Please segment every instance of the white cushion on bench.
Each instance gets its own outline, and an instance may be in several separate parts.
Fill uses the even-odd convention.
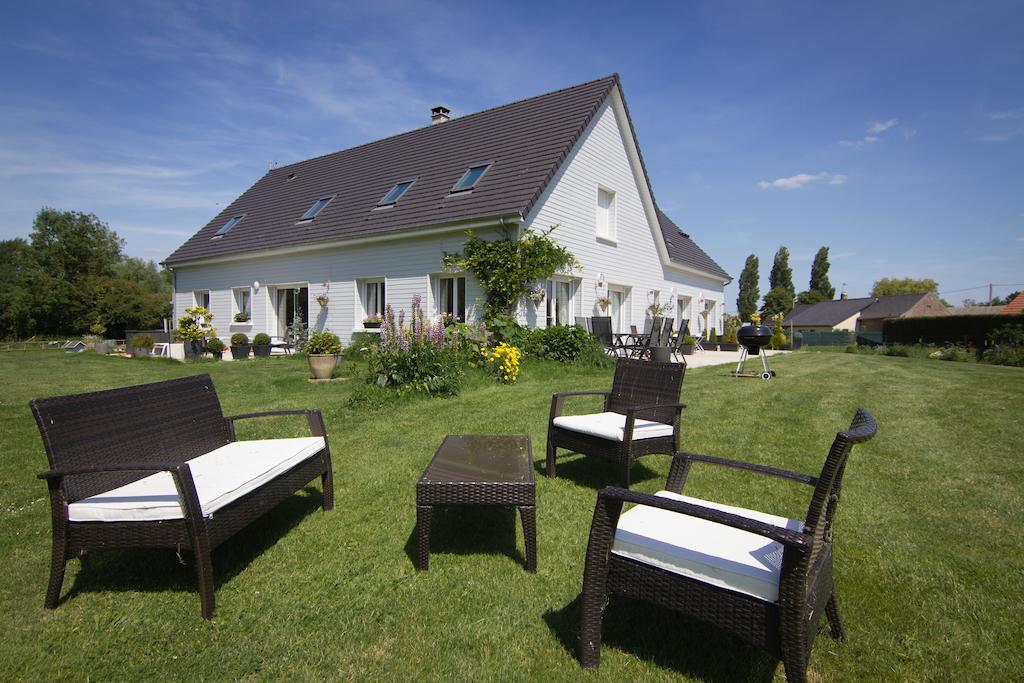
[[[255,440],[233,442],[188,461],[192,474],[203,515],[208,516],[266,483],[322,450],[325,444],[323,437]],[[76,522],[95,521],[149,521],[179,519],[184,517],[172,475],[168,472],[159,472],[112,490],[69,504],[69,519]]]
[[[710,584],[742,593],[773,603],[777,601],[783,551],[782,544],[752,533],[671,511],[638,505],[621,514],[615,537],[612,553]],[[738,515],[795,531],[803,530],[802,521],[685,496],[666,491],[660,491],[655,495]]]
[[[553,424],[557,427],[610,440],[623,441],[626,416],[615,412],[601,412],[603,413],[555,417]],[[640,419],[634,421],[633,440],[659,437],[672,436],[673,431],[672,425]]]

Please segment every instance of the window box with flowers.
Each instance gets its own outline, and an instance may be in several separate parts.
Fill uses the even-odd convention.
[[[372,314],[365,317],[363,321],[363,327],[367,329],[379,329],[383,321],[383,316],[379,314]]]

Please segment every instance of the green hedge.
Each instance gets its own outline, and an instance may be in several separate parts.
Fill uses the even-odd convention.
[[[950,344],[964,345],[970,343],[977,347],[982,347],[993,330],[1009,324],[1024,324],[1024,315],[997,315],[960,315],[889,319],[884,322],[883,336],[886,343],[916,344],[920,343],[937,345]]]

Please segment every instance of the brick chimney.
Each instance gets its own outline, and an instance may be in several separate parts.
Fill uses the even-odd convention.
[[[450,109],[444,106],[436,106],[431,109],[431,119],[432,125],[447,122],[450,118]]]

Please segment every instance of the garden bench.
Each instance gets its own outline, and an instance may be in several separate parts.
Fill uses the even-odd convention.
[[[49,484],[53,539],[50,579],[44,606],[57,607],[67,559],[92,551],[113,548],[184,548],[193,551],[204,619],[212,619],[215,603],[211,551],[319,475],[323,488],[322,508],[333,509],[333,481],[330,454],[323,418],[318,410],[288,410],[224,416],[210,375],[197,375],[173,380],[83,394],[37,399],[30,402],[48,457],[50,469],[38,476]],[[237,420],[278,415],[305,415],[311,437],[237,441],[234,427]]]

